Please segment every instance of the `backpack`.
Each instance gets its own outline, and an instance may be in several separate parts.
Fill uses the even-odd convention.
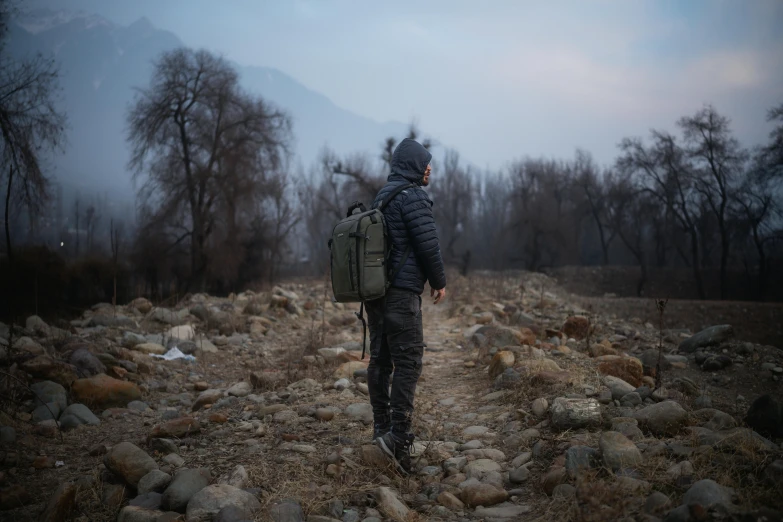
[[[331,282],[335,301],[343,303],[361,302],[360,311],[356,314],[364,326],[364,341],[366,344],[366,322],[363,316],[364,302],[382,298],[409,257],[411,247],[410,243],[403,254],[399,265],[390,273],[388,263],[391,246],[388,241],[385,220],[382,212],[391,201],[401,192],[410,188],[415,188],[416,184],[405,184],[393,190],[381,203],[377,208],[367,210],[363,204],[357,201],[350,206],[346,217],[336,224],[328,244],[330,251]],[[362,357],[364,359],[364,342]]]

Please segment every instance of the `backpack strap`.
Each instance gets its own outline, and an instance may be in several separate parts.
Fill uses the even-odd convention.
[[[406,185],[402,185],[394,189],[381,203],[378,208],[382,213],[386,206],[401,192],[409,188],[414,188],[418,185],[411,183]]]

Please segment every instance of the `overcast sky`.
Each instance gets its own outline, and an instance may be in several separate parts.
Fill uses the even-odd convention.
[[[570,157],[577,146],[590,150],[601,163],[612,162],[622,136],[647,135],[650,128],[674,128],[674,121],[710,102],[732,119],[737,136],[748,146],[764,140],[770,128],[765,119],[767,109],[783,102],[783,0],[527,1],[400,0],[396,1],[326,0],[27,0],[22,4],[96,12],[124,26],[145,15],[158,27],[172,31],[190,46],[207,48],[243,64],[275,67],[330,98],[337,105],[376,120],[418,121],[421,129],[480,166],[496,167],[524,155]]]

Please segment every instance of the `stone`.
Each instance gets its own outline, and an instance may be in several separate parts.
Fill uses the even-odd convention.
[[[245,468],[241,465],[236,465],[229,474],[224,475],[218,480],[218,484],[227,484],[241,489],[247,484],[249,477]]]
[[[562,331],[566,336],[573,338],[577,340],[581,340],[587,337],[590,329],[590,322],[588,318],[583,316],[570,316],[565,320]]]
[[[620,432],[629,439],[634,440],[643,438],[643,433],[638,427],[638,422],[636,419],[627,417],[617,417],[612,419],[610,431]]]
[[[39,406],[53,402],[58,404],[60,411],[65,410],[68,405],[67,394],[64,387],[56,382],[48,381],[42,381],[30,385],[30,389],[36,398],[35,404]]]
[[[671,363],[662,353],[659,360],[659,350],[656,348],[651,348],[646,350],[641,354],[640,358],[643,368],[643,374],[647,376],[655,377],[659,361],[662,372],[668,370],[672,367]]]
[[[81,379],[76,380],[72,385],[71,392],[75,400],[91,407],[105,408],[113,406],[125,407],[130,401],[141,399],[141,392],[138,386],[131,382],[118,380],[110,377],[104,374],[100,374],[89,378]]]
[[[79,348],[73,352],[70,358],[70,363],[76,367],[78,373],[87,376],[92,376],[106,372],[106,366],[94,355],[88,350],[84,348]]]
[[[372,406],[367,401],[362,403],[358,403],[350,404],[345,410],[345,415],[352,419],[361,421],[367,425],[372,424],[373,418]]]
[[[533,401],[531,409],[532,409],[533,413],[536,417],[542,418],[546,416],[549,406],[547,400],[544,398],[538,398]]]
[[[572,446],[565,452],[565,469],[571,477],[576,477],[580,471],[591,469],[598,467],[600,460],[598,451],[587,446]]]
[[[192,417],[180,417],[155,426],[148,437],[153,438],[183,438],[187,436],[199,433],[201,429],[199,421]]]
[[[90,318],[87,324],[88,327],[124,328],[134,329],[138,327],[136,321],[129,317],[119,315],[117,316],[101,314],[97,314]]]
[[[493,380],[502,374],[507,369],[513,367],[515,360],[514,352],[502,350],[496,353],[491,360],[488,371],[489,377],[492,381]]]
[[[643,369],[641,361],[633,357],[626,357],[607,355],[599,358],[598,371],[604,375],[610,375],[619,378],[632,385],[634,389],[642,385]]]
[[[123,335],[121,342],[122,346],[126,348],[132,349],[134,346],[148,342],[147,338],[142,335],[133,332],[125,331]]]
[[[168,473],[165,473],[157,469],[154,469],[142,477],[138,482],[137,489],[138,494],[142,495],[151,492],[162,493],[171,482],[172,478]]]
[[[163,458],[163,462],[173,467],[178,468],[183,466],[185,462],[183,458],[179,455],[175,453],[170,453]]]
[[[74,403],[67,407],[63,413],[63,415],[69,415],[73,416],[78,420],[80,424],[95,425],[100,425],[100,419],[92,413],[88,407],[82,404]]]
[[[694,408],[700,408],[698,409],[708,408],[712,408],[712,402],[711,397],[702,395],[696,398],[693,403]]]
[[[466,506],[471,507],[482,506],[486,507],[501,503],[508,499],[508,495],[506,491],[493,485],[482,483],[474,483],[465,487],[461,493],[462,500]]]
[[[497,472],[502,469],[500,464],[490,459],[478,459],[468,463],[462,471],[465,473],[468,478],[476,478],[480,480],[490,472]]]
[[[163,493],[162,506],[164,509],[184,513],[191,498],[197,493],[209,485],[211,477],[208,469],[204,468],[198,469],[184,469],[178,472]]]
[[[26,360],[19,365],[20,369],[40,379],[52,381],[64,386],[70,386],[79,378],[73,365],[60,361],[55,360],[47,355],[40,355],[30,359]]]
[[[528,479],[530,475],[530,471],[525,466],[521,466],[514,469],[509,473],[509,481],[514,484],[519,484],[524,482]]]
[[[439,494],[437,498],[437,502],[441,505],[453,511],[460,511],[464,509],[464,503],[451,493],[447,491],[444,491]]]
[[[305,522],[305,517],[301,507],[298,502],[291,500],[285,500],[272,506],[270,510],[271,519],[275,522]]]
[[[315,413],[315,417],[320,421],[325,422],[331,421],[334,417],[334,411],[330,409],[326,408],[318,408]]]
[[[56,420],[61,416],[61,410],[58,403],[53,402],[45,405],[38,406],[31,414],[31,421],[35,423],[51,419]]]
[[[686,492],[683,497],[683,504],[699,504],[706,508],[716,505],[720,505],[726,507],[731,507],[734,490],[723,486],[710,479],[703,479],[693,484]]]
[[[145,494],[141,494],[137,496],[129,502],[129,506],[139,507],[151,510],[157,510],[161,509],[163,495],[156,492],[149,492]],[[122,501],[114,504],[116,506],[121,505]]]
[[[132,401],[128,403],[127,408],[134,411],[143,412],[150,410],[150,408],[148,404],[142,401]]]
[[[173,338],[173,339],[190,341],[195,338],[195,333],[193,327],[190,325],[183,325],[179,326],[176,326],[167,331],[164,336],[166,338]]]
[[[252,392],[252,387],[250,383],[246,382],[239,382],[229,388],[226,392],[227,396],[245,397]]]
[[[620,401],[622,406],[629,407],[640,405],[642,404],[642,399],[640,395],[636,392],[632,392],[623,396]]]
[[[192,406],[192,410],[193,412],[197,411],[201,409],[205,406],[213,404],[222,398],[223,398],[223,391],[215,389],[210,389],[202,392],[194,402]]]
[[[375,499],[377,503],[379,511],[392,520],[406,520],[410,511],[408,507],[399,498],[396,492],[387,487],[379,487],[375,493]]]
[[[76,506],[76,501],[77,487],[72,483],[66,482],[59,485],[59,486],[50,499],[43,513],[38,519],[42,522],[62,522],[68,519]]]
[[[644,513],[652,515],[659,515],[671,508],[671,501],[668,496],[660,492],[655,491],[649,495],[646,500],[643,509]]]
[[[567,473],[564,467],[556,466],[552,468],[542,477],[541,482],[542,488],[547,495],[552,496],[555,487],[567,481]]]
[[[529,329],[525,328],[524,331],[502,326],[492,325],[485,325],[477,329],[473,338],[474,342],[482,339],[491,346],[500,348],[507,346],[516,346],[526,344],[535,344],[535,337]]]
[[[337,361],[338,356],[347,351],[341,347],[328,347],[318,349],[317,353],[323,357],[327,362]],[[355,321],[355,317],[353,317],[351,322]]]
[[[202,489],[193,496],[188,503],[186,510],[186,522],[210,522],[224,507],[234,506],[254,516],[261,510],[261,505],[254,495],[243,490],[226,484],[209,485]]]
[[[751,405],[744,420],[749,427],[758,433],[767,437],[779,438],[783,436],[783,405],[775,400],[768,393],[757,398]]]
[[[160,518],[163,514],[161,511],[148,509],[143,507],[135,506],[125,506],[120,511],[116,522],[159,522]]]
[[[135,345],[132,349],[139,352],[149,355],[155,354],[158,355],[162,355],[166,353],[167,349],[163,345],[156,343],[150,343],[146,342],[139,344]]]
[[[504,502],[505,503],[495,505],[491,507],[479,507],[474,511],[474,515],[481,518],[483,520],[496,520],[500,521],[507,520],[522,520],[522,515],[530,512],[531,510],[530,506],[525,505],[521,505]]]
[[[253,516],[249,513],[236,506],[227,506],[220,510],[220,511],[214,519],[213,522],[252,522]]]
[[[625,468],[633,468],[641,464],[643,460],[641,453],[634,443],[619,432],[606,431],[601,434],[599,442],[599,447],[601,451],[604,464],[611,469],[614,470]]]
[[[625,395],[635,391],[637,387],[615,376],[608,375],[603,378],[604,383],[611,391],[612,399],[619,400]]]
[[[113,446],[107,453],[104,458],[104,464],[108,470],[119,476],[128,484],[134,487],[137,487],[139,480],[152,470],[158,469],[157,463],[145,452],[136,446],[128,442],[122,442]]]
[[[599,424],[601,421],[601,413],[600,404],[594,399],[583,399],[558,397],[554,400],[550,409],[551,417],[551,424],[553,429],[560,431],[571,429],[576,429]]]
[[[674,481],[681,477],[689,476],[693,475],[694,471],[693,466],[691,462],[686,460],[678,463],[674,464],[667,469],[666,474],[670,480]]]
[[[688,420],[688,413],[676,402],[668,400],[647,406],[632,415],[639,423],[644,428],[656,435],[674,436]]]
[[[334,372],[331,376],[336,380],[343,378],[352,379],[355,371],[360,370],[366,370],[368,363],[367,361],[350,361],[340,365]]]
[[[683,340],[679,345],[678,350],[684,353],[693,353],[698,349],[718,345],[732,338],[734,333],[731,325],[716,325],[705,329],[687,339]]]

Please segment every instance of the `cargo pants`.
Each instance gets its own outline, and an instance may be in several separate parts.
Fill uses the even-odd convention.
[[[421,296],[413,292],[392,287],[387,292],[384,298],[367,302],[366,306],[370,336],[370,359],[367,376],[369,394],[374,416],[375,429],[390,427],[395,438],[409,435],[414,407],[414,399],[417,383],[422,371],[422,361],[425,345],[423,337],[423,330],[421,306]]]

